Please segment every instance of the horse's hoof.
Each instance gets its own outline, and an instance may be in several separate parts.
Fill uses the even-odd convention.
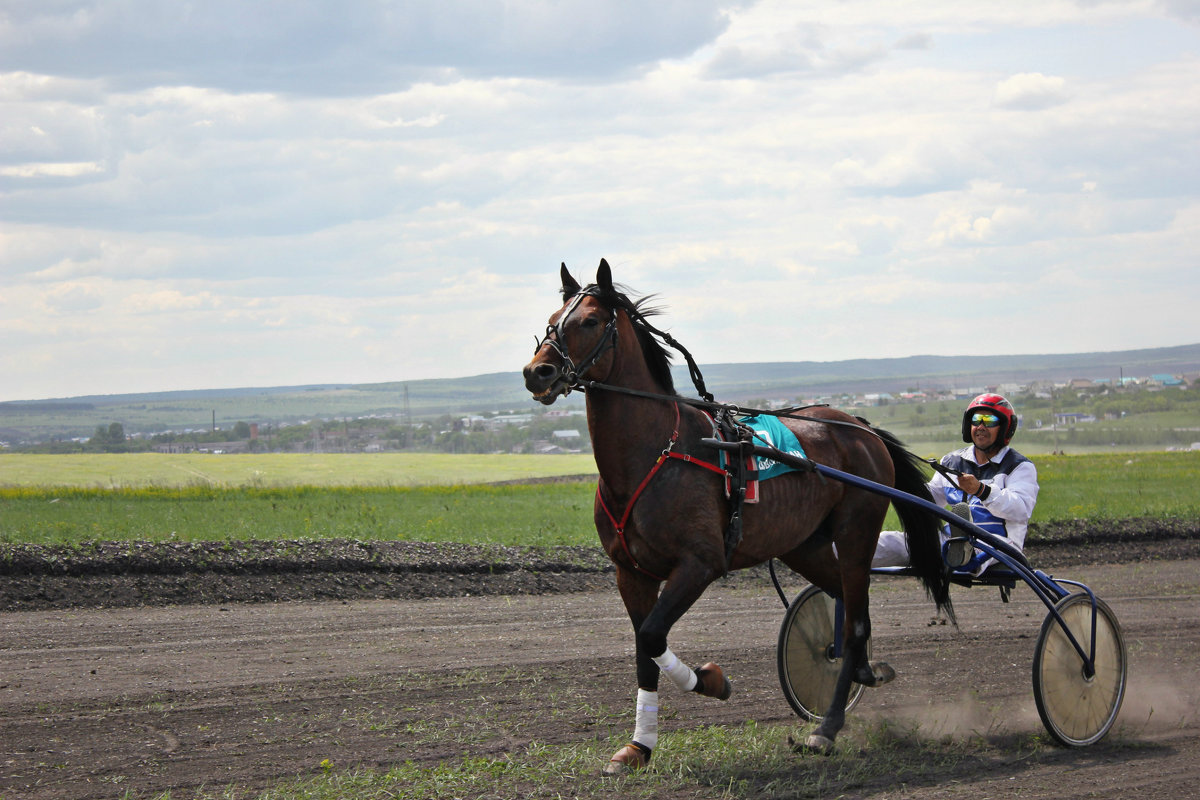
[[[824,736],[813,733],[809,735],[803,742],[799,742],[789,735],[788,742],[794,752],[801,753],[808,753],[820,755],[832,755],[834,751],[834,741]]]
[[[732,690],[731,682],[725,678],[722,668],[712,662],[708,662],[695,671],[700,681],[700,694],[725,701],[731,696]]]
[[[601,773],[605,776],[619,776],[631,771],[641,769],[648,765],[651,751],[631,742],[623,747],[614,754]]]
[[[855,674],[854,681],[864,686],[874,688],[890,682],[896,678],[896,671],[885,662],[870,662],[859,667]]]
[[[877,662],[870,662],[870,667],[874,677],[874,686],[880,686],[890,682],[896,678],[897,674],[893,668],[886,662],[879,661]]]

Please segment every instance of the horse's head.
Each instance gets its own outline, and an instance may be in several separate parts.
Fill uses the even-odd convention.
[[[618,294],[613,288],[611,270],[606,260],[601,259],[596,283],[582,288],[567,270],[565,262],[561,267],[563,306],[550,317],[545,334],[538,344],[534,357],[523,369],[526,387],[539,402],[548,405],[577,386],[579,381],[589,374],[604,375],[610,367],[617,340],[617,315],[612,305],[604,300]]]

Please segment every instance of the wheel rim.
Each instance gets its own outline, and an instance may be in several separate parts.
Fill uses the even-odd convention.
[[[832,657],[835,650],[835,625],[836,604],[832,597],[811,586],[795,602],[787,614],[780,635],[778,657],[781,682],[785,695],[793,709],[803,718],[814,721],[822,720],[832,701],[843,659]],[[847,700],[846,711],[851,710],[860,698],[864,687],[854,682]],[[866,653],[870,656],[870,641]]]
[[[1069,746],[1080,746],[1093,743],[1104,736],[1115,721],[1124,693],[1126,673],[1125,648],[1120,628],[1107,606],[1096,600],[1095,673],[1089,676],[1085,672],[1083,661],[1053,616],[1048,616],[1043,625],[1034,665],[1035,697],[1040,715],[1049,732],[1059,741]],[[1088,595],[1076,594],[1062,600],[1057,607],[1064,621],[1084,650],[1088,652],[1092,644],[1092,604]]]

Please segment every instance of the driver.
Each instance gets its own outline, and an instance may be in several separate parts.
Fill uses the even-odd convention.
[[[970,520],[991,534],[1006,538],[1021,551],[1039,491],[1036,468],[1033,462],[1010,447],[1009,443],[1018,426],[1018,419],[1011,403],[1000,394],[984,393],[973,399],[963,414],[961,430],[963,441],[969,445],[946,455],[939,462],[949,475],[938,470],[927,485],[935,502],[948,505],[966,503]],[[910,562],[906,539],[903,531],[881,531],[872,567],[908,566]],[[950,566],[975,575],[980,574],[995,561],[983,553],[963,547],[960,552],[948,554]]]

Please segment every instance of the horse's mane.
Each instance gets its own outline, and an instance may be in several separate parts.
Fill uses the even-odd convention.
[[[592,287],[598,300],[610,308],[624,310],[628,315],[635,331],[652,377],[662,386],[666,393],[672,395],[676,394],[671,371],[671,354],[654,333],[647,328],[644,319],[662,314],[664,308],[648,304],[656,298],[654,294],[631,300],[628,294],[628,288],[620,284],[612,284],[612,292],[597,287]]]

